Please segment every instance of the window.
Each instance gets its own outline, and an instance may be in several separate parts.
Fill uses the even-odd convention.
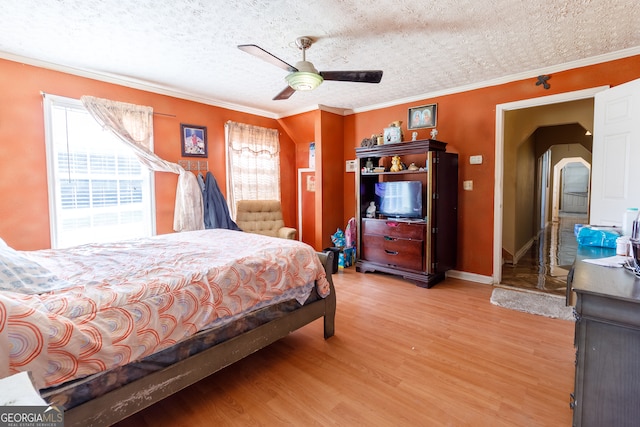
[[[228,185],[227,198],[232,218],[235,218],[235,206],[238,200],[280,200],[280,171],[278,130],[231,122],[227,122],[225,130],[228,153],[227,181]]]
[[[152,173],[139,162],[130,148],[111,132],[103,129],[89,114],[78,100],[49,95],[45,95],[45,117],[51,236],[52,247],[56,248],[88,243],[109,241],[148,236],[155,234]]]

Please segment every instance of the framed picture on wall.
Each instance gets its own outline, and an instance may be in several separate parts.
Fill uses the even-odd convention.
[[[431,128],[436,126],[437,120],[437,104],[430,104],[417,107],[409,108],[408,113],[408,129]]]
[[[181,124],[181,148],[183,157],[207,157],[207,136],[206,127],[186,124]]]

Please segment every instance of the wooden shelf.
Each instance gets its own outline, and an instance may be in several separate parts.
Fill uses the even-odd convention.
[[[360,174],[363,176],[368,176],[387,175],[391,175],[412,174],[427,174],[428,170],[424,169],[426,170],[419,171],[405,170],[397,172],[388,172],[390,171],[382,172],[364,172]]]
[[[378,145],[371,147],[366,147],[356,148],[356,157],[360,158],[373,157],[385,157],[398,155],[399,156],[431,151],[445,151],[447,143],[431,139],[406,142]]]

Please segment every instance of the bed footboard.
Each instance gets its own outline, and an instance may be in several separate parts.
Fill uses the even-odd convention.
[[[230,339],[159,371],[155,372],[65,412],[65,427],[109,426],[130,416],[263,348],[317,319],[324,316],[324,335],[325,339],[335,335],[336,296],[332,279],[333,253],[317,253],[326,271],[331,291],[329,296],[306,305],[282,317],[269,322],[236,337]]]
[[[334,252],[318,252],[318,255],[324,267],[330,286],[330,295],[324,299],[325,304],[324,323],[324,335],[325,339],[329,338],[334,335],[335,331],[336,298],[335,288],[332,279],[333,264]]]

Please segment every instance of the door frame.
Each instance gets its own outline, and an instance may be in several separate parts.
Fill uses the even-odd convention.
[[[571,163],[581,163],[588,171],[589,183],[591,179],[591,164],[582,158],[580,157],[569,157],[560,160],[554,167],[554,173],[555,177],[560,176],[564,167]],[[552,196],[553,200],[552,205],[552,220],[555,221],[559,219],[560,204],[560,200],[562,196],[562,190],[560,187],[560,180],[554,178],[554,186]],[[589,213],[588,209],[590,198],[590,185],[587,188],[587,217]]]
[[[304,186],[305,184],[303,178],[303,173],[311,173],[315,172],[315,168],[298,168],[297,195],[298,224],[298,240],[302,242],[303,240],[303,217],[304,219],[303,210],[303,206],[302,199]]]
[[[502,247],[503,203],[504,143],[504,119],[506,111],[522,109],[585,99],[590,98],[594,98],[595,94],[609,88],[609,86],[601,86],[582,90],[529,99],[496,105],[496,126],[495,157],[494,198],[494,240],[493,263],[493,274],[492,278],[493,284],[499,284],[501,280],[502,268]]]

